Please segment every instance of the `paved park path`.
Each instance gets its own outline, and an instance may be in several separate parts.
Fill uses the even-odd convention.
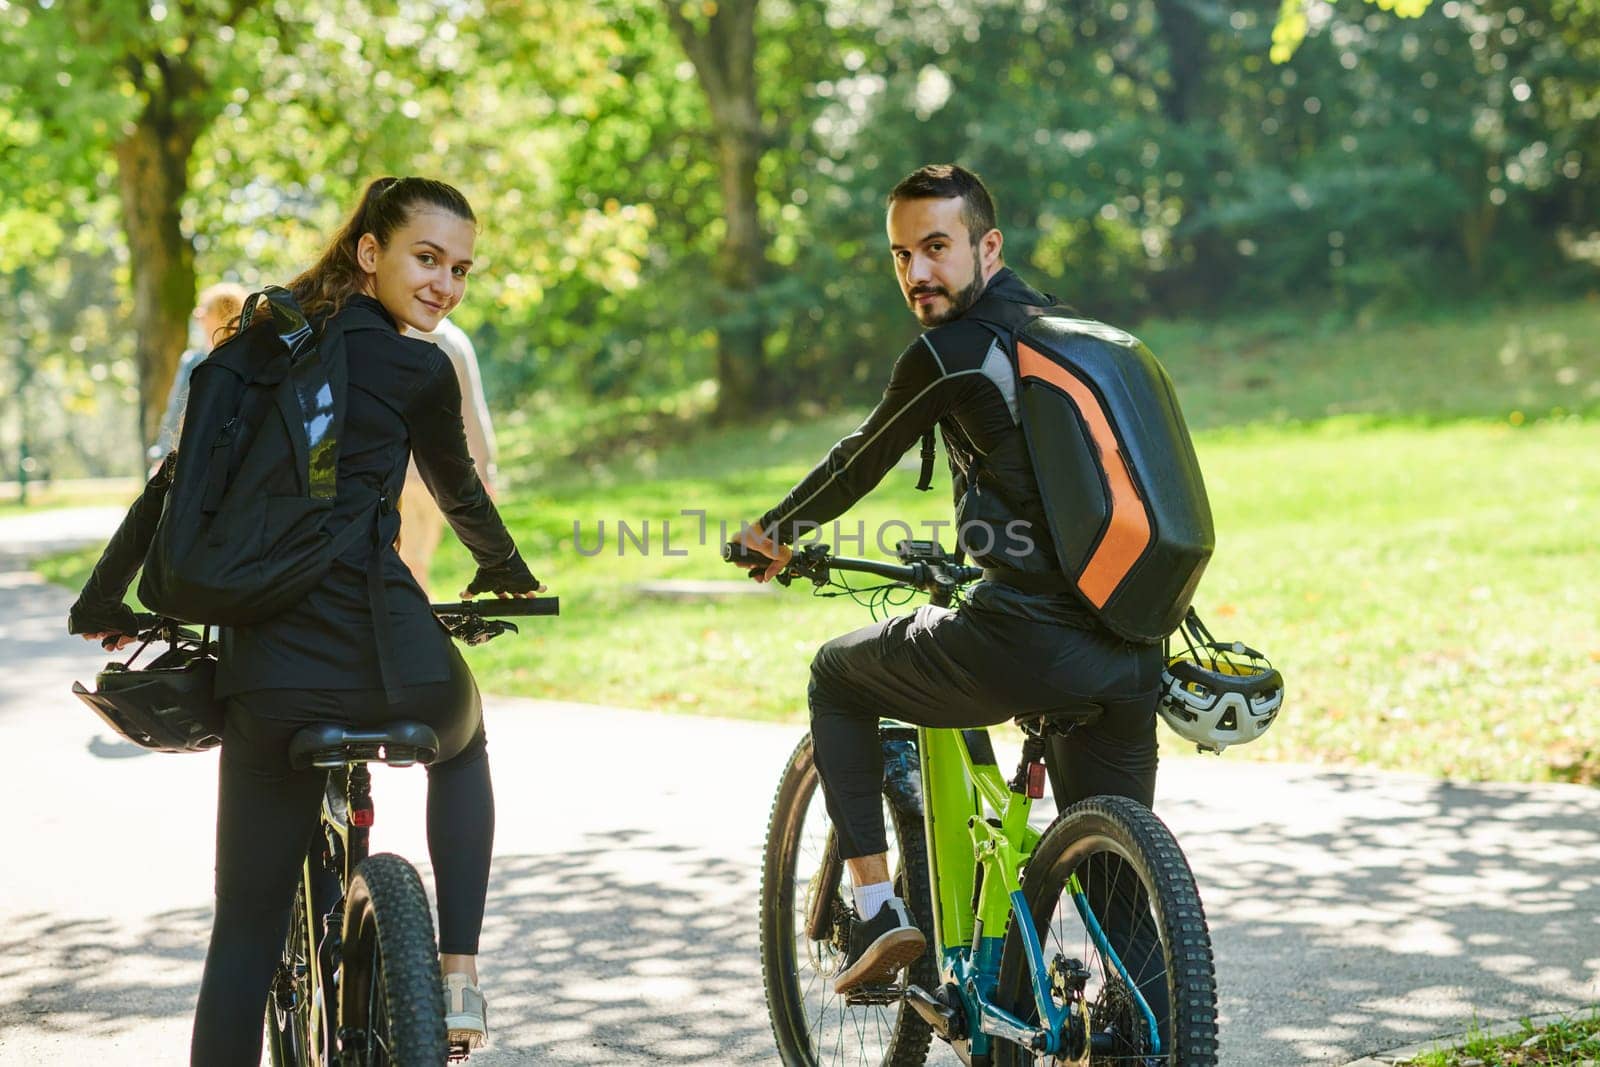
[[[1460,785],[1418,777],[1252,763],[1243,752],[1219,760],[1173,759],[1162,770],[1158,804],[1194,865],[1215,936],[1227,1067],[1332,1065],[1483,1022],[1600,1002],[1600,791],[1562,786]],[[491,697],[487,702],[499,817],[483,966],[497,1044],[474,1064],[773,1064],[760,987],[755,917],[761,838],[773,787],[800,728]],[[116,513],[77,511],[0,522],[0,1065],[181,1065],[209,923],[216,757],[148,755],[112,737],[67,691],[72,678],[88,680],[105,657],[63,629],[70,593],[41,583],[18,562],[31,551],[107,534]],[[378,769],[376,845],[422,861],[422,772]]]

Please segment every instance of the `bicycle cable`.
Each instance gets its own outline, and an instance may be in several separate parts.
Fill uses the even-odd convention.
[[[836,577],[831,577],[825,586],[815,586],[811,595],[822,598],[833,598],[846,596],[868,609],[874,622],[881,621],[880,612],[885,618],[889,610],[908,603],[917,596],[918,590],[899,583],[892,582],[868,587],[856,587]]]

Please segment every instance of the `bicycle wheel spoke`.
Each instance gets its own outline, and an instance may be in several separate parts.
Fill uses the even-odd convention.
[[[383,957],[380,944],[374,951],[367,1001],[369,1014],[367,1036],[368,1067],[385,1067],[387,1056],[385,1025],[386,1017],[383,989]]]
[[[1215,987],[1211,973],[1209,940],[1190,871],[1166,828],[1146,809],[1121,798],[1098,797],[1065,811],[1041,837],[1024,878],[1024,889],[1049,962],[1056,955],[1081,962],[1089,973],[1082,989],[1082,1011],[1087,1013],[1091,1063],[1154,1066],[1212,1067],[1216,1064]],[[1018,937],[1008,936],[997,995],[1001,1004],[1032,1020],[1032,977]],[[1037,1062],[1030,1051],[1006,1044],[997,1049],[996,1067]],[[1174,973],[1167,951],[1174,942],[1184,945],[1185,968]],[[1172,1020],[1185,1019],[1181,1034]],[[1058,988],[1055,1003],[1065,1006]]]
[[[848,872],[837,859],[808,739],[796,752],[785,773],[773,811],[763,881],[762,908],[762,957],[768,1007],[784,1062],[865,1067],[918,1061],[930,1038],[926,1025],[900,1000],[874,995],[843,997],[833,992],[834,978],[847,947],[854,915]],[[920,821],[898,815],[885,805],[889,865],[897,894],[927,894]],[[907,851],[903,836],[913,836],[911,876],[923,882],[907,883]],[[812,941],[807,927],[817,919],[822,940]],[[919,980],[930,987],[936,982],[930,966],[926,971]],[[823,873],[838,881],[824,885]]]

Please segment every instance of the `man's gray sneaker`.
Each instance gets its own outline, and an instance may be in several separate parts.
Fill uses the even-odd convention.
[[[858,921],[852,924],[849,950],[834,981],[834,992],[844,994],[864,985],[891,981],[896,973],[920,957],[926,949],[926,938],[913,922],[905,905],[897,896],[885,903],[874,918],[865,922]]]
[[[449,1043],[465,1046],[469,1050],[481,1047],[487,1043],[486,1001],[478,986],[472,983],[467,975],[459,973],[444,974],[445,1021]]]

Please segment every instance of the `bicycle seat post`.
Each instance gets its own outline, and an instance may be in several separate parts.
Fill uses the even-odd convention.
[[[371,778],[369,766],[365,761],[353,760],[347,764],[347,779],[346,790],[349,818],[349,836],[346,858],[345,880],[348,885],[356,866],[368,857],[370,828],[375,821],[375,810],[371,796]]]
[[[1046,747],[1043,729],[1036,730],[1024,728],[1025,739],[1016,774],[1008,784],[1012,792],[1034,799],[1042,799],[1046,775],[1044,762]]]

